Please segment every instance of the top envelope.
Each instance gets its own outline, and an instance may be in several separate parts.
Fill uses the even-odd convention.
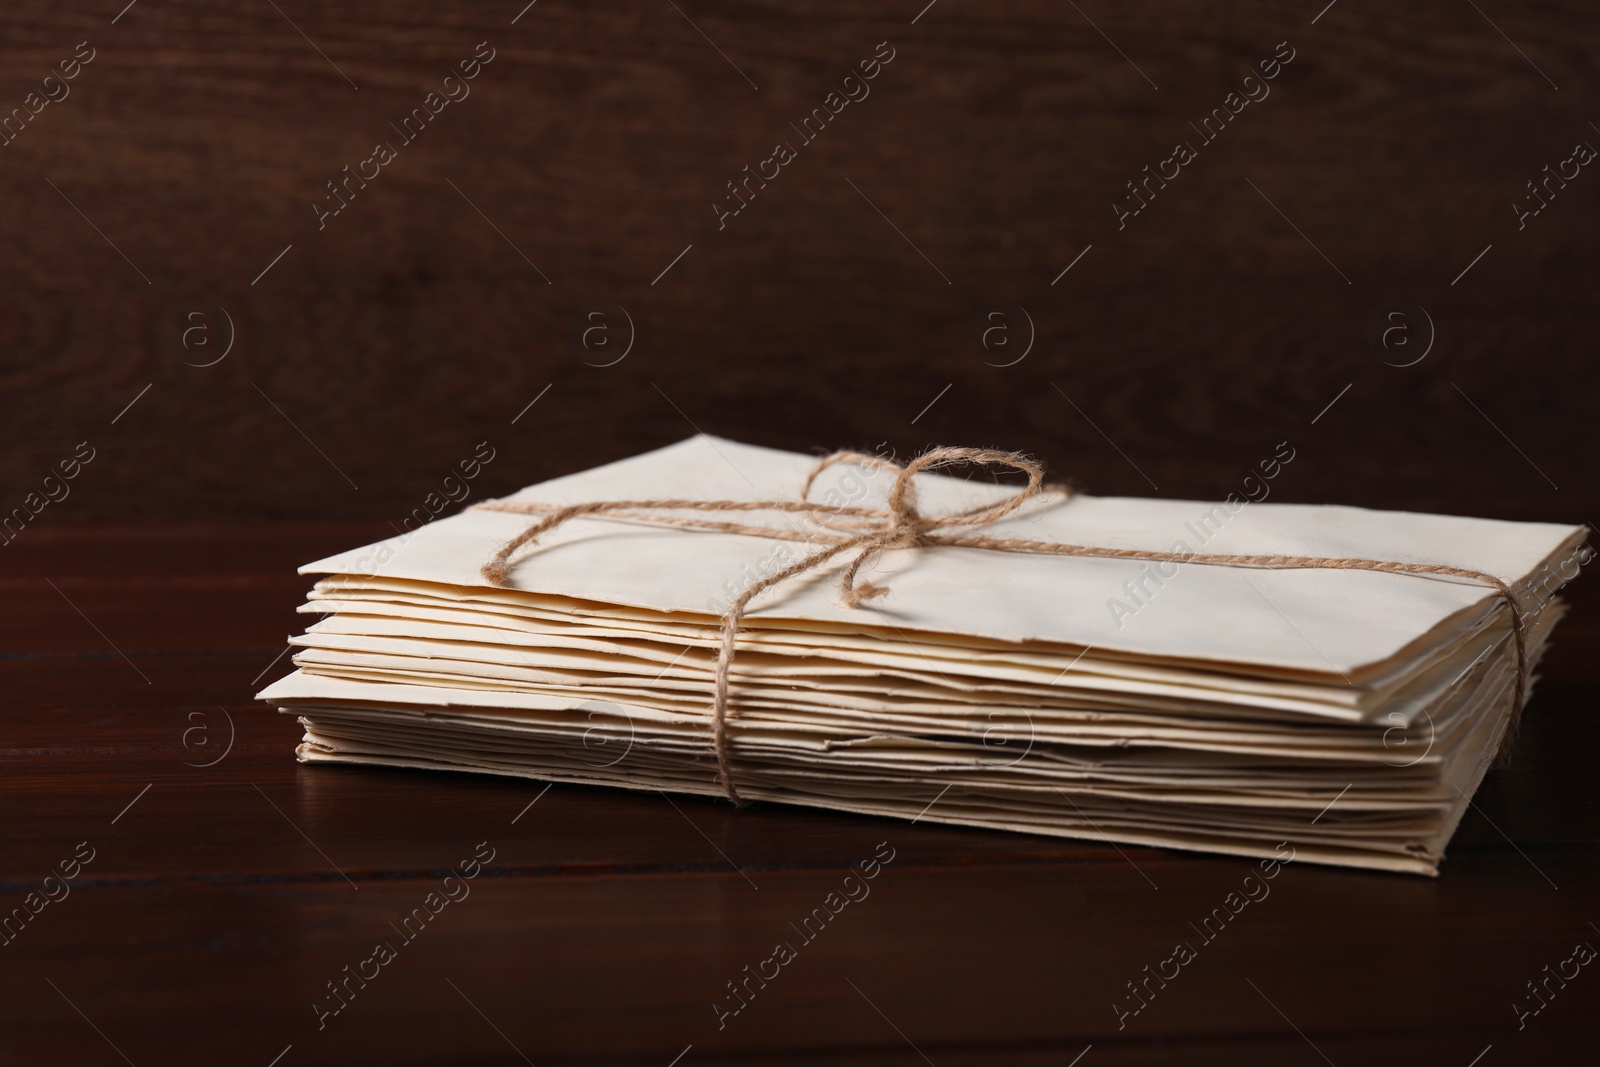
[[[1031,642],[1148,660],[1359,684],[1396,658],[1457,637],[1501,608],[1496,591],[1480,583],[1446,577],[1351,570],[1277,569],[1105,559],[938,546],[885,552],[863,577],[889,588],[889,595],[852,609],[837,599],[838,561],[761,593],[747,613],[746,625],[801,623],[826,644],[826,630],[919,632],[971,644]],[[1494,574],[1539,603],[1560,579],[1553,573],[1584,538],[1583,527],[1475,519],[1333,506],[1062,496],[1046,492],[1011,517],[976,530],[985,535],[1109,548],[1374,559],[1465,568]],[[582,518],[549,531],[511,573],[514,588],[536,596],[568,598],[714,621],[747,586],[822,547],[748,535],[692,531],[618,518]],[[700,435],[646,454],[526,488],[508,500],[555,505],[617,500],[796,500],[817,458]],[[484,588],[479,567],[535,518],[513,513],[471,509],[401,536],[307,564],[301,574],[342,574]],[[1016,489],[941,475],[918,475],[916,485],[921,514],[933,516],[998,502]],[[834,466],[811,489],[812,502],[879,508],[895,477],[887,471]],[[739,514],[738,521],[786,530],[815,530],[803,516],[769,511]]]

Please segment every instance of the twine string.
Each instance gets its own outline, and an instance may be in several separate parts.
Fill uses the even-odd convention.
[[[537,545],[540,536],[578,517],[610,517],[701,532],[731,533],[821,546],[814,552],[748,584],[723,613],[711,708],[713,744],[721,784],[729,800],[742,804],[731,769],[728,723],[737,711],[730,706],[730,674],[741,622],[751,601],[764,591],[818,569],[844,554],[855,552],[840,572],[838,591],[843,604],[853,608],[887,593],[887,587],[860,579],[862,568],[886,551],[940,546],[1035,554],[1268,569],[1340,569],[1457,578],[1490,586],[1507,607],[1517,666],[1512,708],[1513,724],[1525,703],[1528,683],[1527,642],[1522,608],[1509,584],[1496,575],[1468,568],[1361,558],[1257,554],[1215,554],[1104,547],[991,536],[973,531],[1005,518],[1045,491],[1043,466],[1022,453],[944,446],[930,450],[902,465],[877,456],[843,450],[823,458],[809,471],[797,500],[752,501],[673,499],[596,501],[562,506],[501,500],[481,502],[472,509],[542,516],[496,551],[480,570],[491,586],[508,587],[514,565]],[[942,515],[924,515],[918,507],[913,476],[957,464],[1024,473],[1028,483],[1002,501]],[[837,464],[895,473],[883,508],[813,502],[808,497],[819,475]],[[712,516],[765,511],[803,516],[810,528],[780,528]],[[1071,491],[1052,486],[1064,501]]]

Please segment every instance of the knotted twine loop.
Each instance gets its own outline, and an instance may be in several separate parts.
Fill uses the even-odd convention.
[[[799,500],[752,501],[671,499],[598,501],[562,506],[504,500],[484,501],[469,509],[544,516],[502,546],[480,570],[492,586],[510,586],[510,571],[543,534],[579,516],[605,516],[701,532],[730,533],[823,546],[813,553],[749,584],[723,613],[711,708],[713,744],[721,784],[729,801],[742,806],[730,763],[728,736],[730,674],[740,623],[751,601],[766,590],[817,569],[845,553],[855,553],[839,576],[839,595],[844,604],[853,608],[887,593],[887,587],[858,579],[862,567],[885,551],[943,546],[1036,554],[1269,569],[1341,569],[1458,578],[1490,586],[1507,606],[1516,662],[1511,722],[1500,750],[1507,752],[1528,691],[1529,673],[1523,610],[1510,585],[1498,576],[1468,568],[1361,558],[1171,552],[1068,544],[955,531],[984,527],[1007,517],[1044,491],[1044,467],[1022,453],[955,447],[934,448],[902,465],[881,457],[850,451],[835,452],[819,461],[804,480]],[[924,516],[918,508],[913,478],[918,473],[961,464],[1022,472],[1028,483],[1002,502],[938,516]],[[812,502],[808,496],[818,476],[831,467],[842,464],[896,473],[883,509]],[[811,528],[782,528],[672,512],[730,513],[772,511],[805,517]],[[1070,490],[1052,486],[1060,501],[1070,498]]]

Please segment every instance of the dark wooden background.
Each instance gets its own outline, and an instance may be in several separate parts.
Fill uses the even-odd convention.
[[[1597,520],[1591,451],[1575,430],[1592,408],[1597,177],[1586,170],[1520,232],[1512,204],[1581,140],[1597,145],[1595,14],[1586,4],[1492,5],[1381,5],[1343,0],[1311,24],[1320,4],[1071,5],[941,1],[926,12],[846,3],[538,3],[512,25],[521,3],[215,4],[143,0],[111,26],[118,5],[7,4],[1,104],[12,106],[83,39],[98,52],[71,88],[1,151],[0,353],[5,373],[0,472],[17,498],[82,439],[102,454],[49,524],[281,517],[399,519],[482,439],[499,449],[481,487],[494,493],[705,431],[792,449],[977,442],[1032,450],[1097,492],[1217,496],[1286,437],[1301,451],[1279,497],[1573,521]],[[1148,209],[1119,232],[1110,206],[1147,164],[1153,165],[1283,40],[1297,57]],[[897,58],[747,209],[719,232],[711,204],[883,40]],[[312,204],[483,40],[498,58],[321,232]],[[1368,318],[1393,300],[1425,307],[1439,339],[1419,365],[1387,367],[1365,341]],[[590,366],[568,346],[584,310],[597,302],[625,308],[637,329],[632,352],[613,367]],[[991,303],[1026,307],[1038,336],[1026,359],[973,347],[969,321]],[[213,346],[184,348],[183,330],[204,320]],[[234,351],[208,369],[227,333],[219,308],[237,324]],[[684,18],[685,13],[760,87],[757,91]],[[1309,421],[1349,383],[1352,390],[1312,429]],[[150,382],[153,388],[113,427],[110,420]]]
[[[536,785],[293,764],[294,723],[253,708],[305,588],[293,565],[387,533],[485,440],[496,450],[475,498],[705,432],[797,450],[962,443],[1028,449],[1093,492],[1219,498],[1285,439],[1297,449],[1272,498],[1584,523],[1600,521],[1592,430],[1598,172],[1587,166],[1520,230],[1513,206],[1581,141],[1600,148],[1596,13],[1583,3],[971,3],[496,3],[108,2],[69,6],[25,0],[0,11],[0,116],[87,40],[96,56],[0,153],[0,517],[12,513],[83,440],[97,457],[0,552],[4,901],[10,909],[85,838],[100,850],[74,890],[0,950],[0,1063],[236,1062],[329,1063],[648,1063],[743,1062],[1062,1063],[1225,1063],[1589,1063],[1600,979],[1584,973],[1520,1033],[1509,1004],[1600,923],[1593,774],[1597,598],[1581,579],[1515,763],[1490,777],[1439,881],[1297,869],[1123,1033],[1108,1003],[1243,876],[1243,863],[771,809],[746,813],[558,786],[513,825]],[[326,1032],[316,1031],[309,1001],[483,838],[504,858]],[[864,901],[720,1034],[709,1001],[883,838],[900,854]],[[895,60],[723,230],[710,205],[885,40]],[[485,40],[496,58],[320,232],[312,203]],[[1211,145],[1189,130],[1286,40],[1296,57]],[[1120,232],[1110,205],[1181,140],[1199,156]],[[1374,349],[1369,324],[1400,301],[1423,309],[1436,337],[1420,362],[1429,327],[1411,312],[1409,349]],[[981,348],[973,321],[1006,306],[1011,347]],[[613,346],[585,352],[575,338],[601,307]],[[204,763],[232,722],[236,744],[214,768]]]

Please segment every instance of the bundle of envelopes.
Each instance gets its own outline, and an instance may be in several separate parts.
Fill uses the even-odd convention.
[[[728,680],[727,758],[741,798],[1041,834],[1266,857],[1287,841],[1301,860],[1433,874],[1472,794],[1521,714],[1511,610],[1493,586],[1456,576],[1322,568],[1265,568],[928,546],[882,552],[862,575],[889,592],[852,608],[838,598],[838,565],[824,566],[760,592],[742,620]],[[576,518],[541,536],[501,588],[487,583],[479,567],[532,521],[524,514],[475,509],[301,568],[319,577],[303,611],[323,617],[294,641],[297,670],[259,695],[302,721],[301,760],[480,772],[677,793],[721,795],[710,710],[722,615],[743,590],[813,550],[805,541],[689,529],[626,518]],[[1392,560],[1482,571],[1506,581],[1519,599],[1530,671],[1563,608],[1553,593],[1584,552],[1584,528],[1321,506],[1043,495],[984,531],[990,535],[1113,549]],[[653,499],[761,501],[795,499],[816,458],[702,437],[525,489],[507,500],[538,505]],[[1005,499],[1016,488],[980,479],[921,473],[914,480],[923,513],[953,512]],[[879,467],[838,465],[822,472],[807,499],[868,508],[880,505],[895,475]],[[804,533],[805,514],[750,512],[739,521]]]

